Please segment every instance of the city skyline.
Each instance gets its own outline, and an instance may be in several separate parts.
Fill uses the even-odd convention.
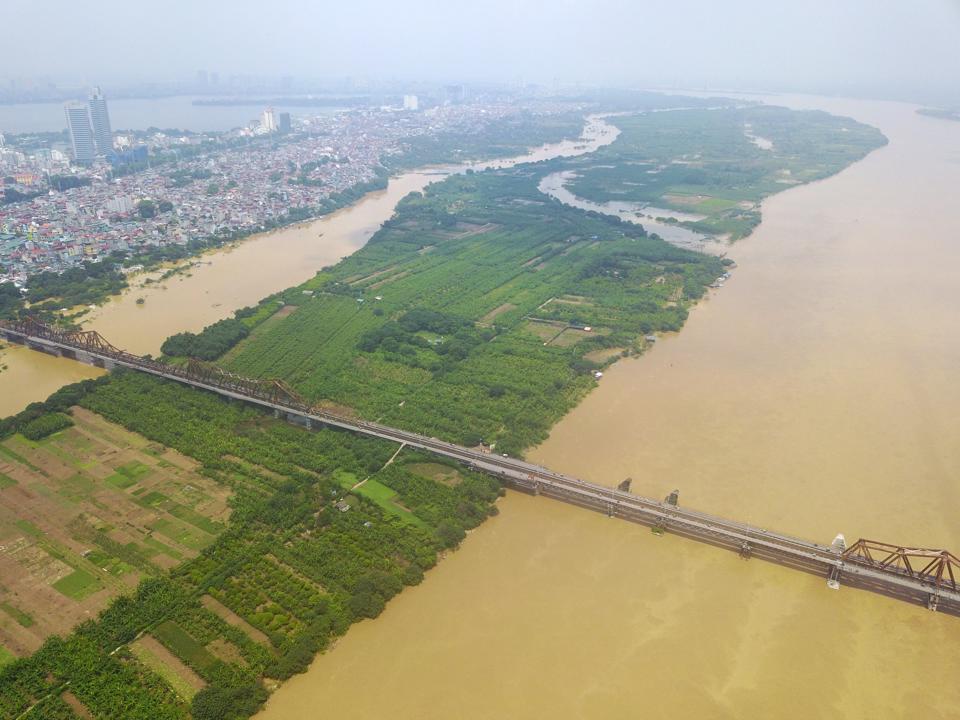
[[[29,49],[27,36],[9,38],[8,59],[1,76],[9,79],[51,77],[56,83],[164,83],[190,80],[221,87],[229,77],[290,77],[331,80],[349,78],[445,82],[555,82],[657,87],[795,91],[960,102],[960,58],[954,49],[960,29],[960,4],[954,0],[925,0],[907,5],[889,0],[852,0],[843,4],[817,0],[800,7],[745,0],[719,5],[700,0],[627,2],[618,0],[510,3],[497,0],[473,7],[422,0],[396,7],[369,0],[319,9],[299,0],[271,5],[267,32],[263,32],[262,11],[243,13],[244,3],[211,2],[198,7],[175,0],[151,22],[156,24],[149,36],[123,31],[140,11],[116,0],[106,0],[97,22],[70,3],[50,2],[20,10],[24,24],[47,25],[52,10],[59,21],[49,27],[51,52],[39,57]],[[166,57],[162,66],[147,58]],[[655,20],[658,32],[647,31]]]

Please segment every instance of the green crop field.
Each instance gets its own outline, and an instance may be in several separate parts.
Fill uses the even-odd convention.
[[[182,677],[142,644],[135,643],[130,646],[131,653],[143,664],[158,675],[182,698],[188,701],[192,699],[197,691],[185,681]]]
[[[68,575],[55,582],[52,586],[59,592],[75,600],[80,600],[84,599],[98,590],[102,587],[99,581],[87,571],[81,569],[77,569]]]
[[[218,660],[199,643],[178,625],[172,621],[168,621],[161,624],[152,630],[151,634],[178,657],[182,659],[187,665],[201,673],[215,664]]]
[[[0,602],[0,611],[2,611],[12,618],[23,627],[28,628],[34,625],[34,621],[33,617],[24,611],[6,602]]]

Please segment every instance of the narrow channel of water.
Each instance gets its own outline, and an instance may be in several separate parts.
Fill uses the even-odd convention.
[[[642,358],[620,362],[605,374],[599,388],[559,424],[531,458],[556,469],[612,485],[630,475],[635,493],[661,496],[678,486],[682,504],[827,542],[836,534],[960,550],[960,425],[957,421],[960,362],[960,218],[953,207],[960,180],[960,124],[920,116],[903,104],[798,97],[773,99],[778,104],[841,113],[882,128],[891,144],[832,178],[766,199],[761,227],[729,252],[740,265],[732,280],[697,307],[681,333],[664,339]],[[380,618],[354,626],[336,647],[274,693],[259,719],[308,717],[318,709],[337,718],[445,719],[650,717],[699,720],[756,718],[952,720],[960,715],[960,620],[850,588],[829,591],[821,579],[736,555],[544,499],[508,493],[499,515],[479,528],[420,585],[394,599]]]
[[[134,286],[119,296],[111,299],[84,319],[84,328],[99,330],[112,344],[137,354],[157,354],[164,339],[180,331],[195,331],[271,294],[307,280],[321,268],[335,263],[364,245],[386,219],[390,218],[398,202],[410,192],[420,191],[429,184],[468,169],[480,170],[585,153],[611,142],[620,132],[600,117],[589,117],[580,140],[546,144],[524,155],[485,162],[420,169],[392,178],[385,190],[371,193],[355,204],[317,220],[253,237],[232,247],[205,254],[189,273],[179,274],[157,284],[143,285],[146,278],[159,278],[160,272],[134,278]],[[0,365],[8,368],[0,372],[0,418],[19,411],[30,402],[42,400],[65,383],[99,375],[97,369],[81,367],[69,360],[44,357],[20,347],[0,350]]]

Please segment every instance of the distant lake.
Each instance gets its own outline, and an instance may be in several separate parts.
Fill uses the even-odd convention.
[[[111,123],[113,130],[143,130],[149,127],[185,129],[195,131],[222,131],[246,125],[260,116],[265,106],[261,104],[226,106],[196,106],[192,103],[198,96],[175,96],[155,99],[108,99]],[[30,132],[57,132],[66,129],[63,102],[6,105],[0,104],[0,132],[12,134]],[[293,115],[315,115],[336,113],[346,108],[330,107],[285,107],[278,105],[274,109],[279,112],[289,112]]]

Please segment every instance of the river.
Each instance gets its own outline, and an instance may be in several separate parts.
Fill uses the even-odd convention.
[[[260,299],[311,278],[321,268],[333,264],[363,246],[384,221],[390,218],[397,203],[410,192],[418,191],[452,173],[498,167],[589,152],[612,141],[620,131],[598,117],[590,117],[580,140],[547,144],[519,156],[483,162],[419,169],[391,178],[386,190],[370,193],[355,204],[314,221],[257,235],[231,247],[205,254],[190,271],[147,286],[143,281],[161,276],[160,271],[133,278],[132,287],[84,317],[84,329],[98,329],[112,344],[137,354],[157,354],[164,339],[180,331],[197,331],[245,306],[256,304]],[[41,356],[25,348],[9,347],[0,352],[0,386],[0,418],[20,411],[30,402],[42,400],[65,383],[96,376],[102,371],[63,359]]]
[[[960,422],[960,318],[956,295],[960,282],[960,218],[953,207],[960,182],[960,123],[921,117],[905,104],[777,96],[775,103],[848,115],[881,128],[891,143],[831,179],[785,191],[763,202],[763,224],[729,253],[740,265],[731,280],[696,307],[682,332],[662,339],[643,358],[620,361],[530,457],[553,468],[611,485],[630,475],[635,492],[658,496],[680,487],[680,503],[828,543],[841,530],[851,542],[858,537],[960,550]],[[754,718],[952,720],[960,716],[960,620],[861,591],[827,589],[823,580],[615,520],[546,499],[508,493],[498,515],[473,532],[461,548],[428,573],[427,582],[394,598],[380,618],[355,625],[337,645],[273,694],[259,720],[308,717],[430,719],[649,717],[698,720]]]

